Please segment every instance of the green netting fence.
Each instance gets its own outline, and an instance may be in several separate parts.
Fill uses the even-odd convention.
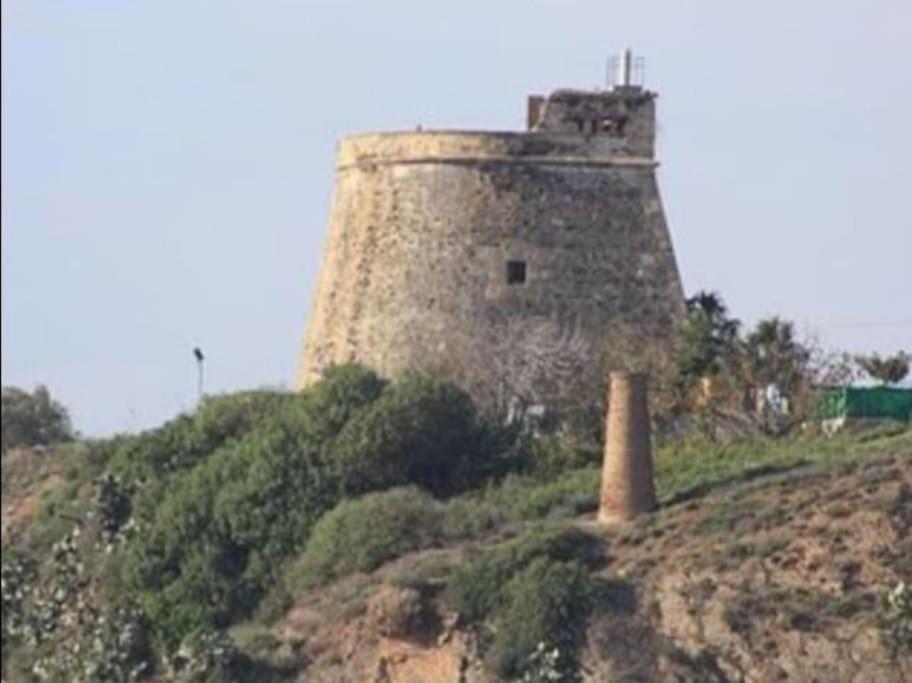
[[[912,417],[912,389],[885,387],[841,387],[827,389],[816,406],[815,414],[819,419],[852,418],[886,418],[909,422]]]

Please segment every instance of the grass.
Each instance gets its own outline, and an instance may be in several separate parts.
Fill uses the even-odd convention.
[[[656,486],[662,504],[672,504],[700,497],[717,488],[748,481],[762,476],[784,473],[806,466],[853,462],[870,455],[912,451],[912,431],[902,426],[890,425],[858,433],[845,433],[830,438],[814,435],[780,438],[764,438],[726,443],[697,439],[688,439],[660,446],[654,452]],[[473,492],[449,502],[451,506],[464,505],[465,526],[475,529],[462,535],[478,538],[509,521],[517,522],[574,517],[597,510],[601,471],[598,466],[585,466],[556,474],[545,480],[535,476],[510,476],[480,492]],[[718,519],[712,523],[721,527],[735,520]]]
[[[792,470],[806,465],[850,462],[864,456],[905,451],[912,452],[912,430],[900,425],[890,425],[860,433],[845,433],[829,438],[813,435],[784,438],[763,438],[726,444],[700,440],[686,440],[657,448],[654,455],[657,491],[661,500],[666,503],[677,502],[702,495],[713,488],[746,481],[765,475]]]
[[[511,529],[539,520],[572,518],[597,509],[600,468],[588,466],[559,473],[544,481],[533,475],[511,476],[481,491],[475,491],[439,502],[415,489],[390,491],[344,502],[317,525],[303,557],[291,573],[293,589],[306,589],[356,571],[370,571],[385,562],[415,550],[464,541],[490,539]],[[657,448],[655,454],[657,488],[664,505],[702,496],[713,489],[812,464],[851,462],[871,453],[899,452],[912,448],[912,431],[890,428],[828,438],[813,436],[745,441],[722,444],[699,440],[686,440]],[[781,524],[783,519],[754,519],[756,512],[741,505],[723,505],[699,522],[697,533],[731,535],[748,523],[771,528]],[[735,546],[729,559],[737,562],[753,556],[766,556],[778,550],[780,544],[771,542],[769,547]],[[505,579],[502,575],[492,582],[499,588]]]
[[[598,503],[598,492],[600,477],[600,469],[595,467],[586,467],[565,472],[546,481],[533,477],[511,476],[474,497],[480,502],[495,506],[501,510],[505,518],[517,521],[539,520],[547,517],[558,518],[571,517],[596,510]]]
[[[716,570],[731,570],[736,569],[744,562],[750,559],[765,559],[787,548],[789,544],[788,539],[775,537],[756,542],[734,542],[719,553],[714,563]]]
[[[788,629],[803,632],[819,631],[825,622],[832,619],[844,620],[871,613],[879,600],[875,592],[861,591],[843,595],[828,593],[812,587],[801,587],[783,588],[771,588],[764,593],[747,589],[729,600],[722,615],[730,629],[745,637],[758,628],[758,620],[774,619]]]

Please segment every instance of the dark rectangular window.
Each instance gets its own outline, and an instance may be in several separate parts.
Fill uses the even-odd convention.
[[[507,283],[512,285],[525,283],[526,279],[526,261],[507,261],[507,268],[506,273]]]

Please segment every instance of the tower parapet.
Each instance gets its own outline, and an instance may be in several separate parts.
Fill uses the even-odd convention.
[[[652,158],[654,151],[655,123],[655,94],[635,86],[624,86],[601,91],[559,90],[546,97],[530,95],[527,126],[531,132],[546,133],[567,133],[581,135],[589,146],[604,153]]]

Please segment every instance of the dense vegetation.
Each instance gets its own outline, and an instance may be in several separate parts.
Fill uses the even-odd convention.
[[[201,627],[223,627],[251,613],[278,576],[284,560],[302,547],[316,521],[344,497],[406,484],[419,484],[436,493],[452,493],[458,483],[472,478],[470,456],[477,455],[482,431],[468,397],[451,384],[414,374],[387,386],[372,373],[357,366],[335,368],[314,390],[276,402],[267,396],[256,403],[272,405],[256,426],[213,420],[205,425],[216,425],[215,435],[204,428],[196,443],[207,443],[213,450],[180,478],[166,475],[167,483],[136,484],[135,519],[138,531],[125,551],[122,575],[126,587],[136,593],[164,642],[174,643]],[[135,444],[121,447],[111,460],[126,472],[134,470]],[[163,459],[153,442],[152,452],[142,456],[143,461]]]
[[[282,675],[281,666],[259,660],[227,635],[240,624],[270,621],[303,595],[354,574],[370,572],[409,553],[456,544],[469,548],[464,564],[441,573],[446,602],[466,620],[479,626],[488,663],[504,678],[574,680],[588,614],[613,603],[624,582],[592,577],[604,551],[594,538],[570,526],[567,520],[596,510],[601,452],[594,429],[570,429],[535,435],[486,423],[463,390],[439,378],[414,373],[389,383],[364,367],[350,365],[330,368],[321,382],[299,394],[255,390],[205,399],[197,409],[150,431],[96,442],[75,440],[66,411],[41,388],[32,393],[4,389],[4,492],[34,491],[19,535],[3,552],[3,672],[60,680],[129,680],[154,672],[175,680],[269,680]],[[702,294],[690,300],[688,319],[673,357],[645,368],[652,374],[657,402],[656,480],[661,500],[668,503],[759,474],[909,445],[910,432],[902,427],[828,439],[791,429],[804,413],[795,407],[784,422],[752,421],[742,399],[745,390],[776,381],[789,396],[803,396],[817,371],[812,350],[797,341],[790,324],[771,318],[745,334],[715,295]],[[891,597],[885,612],[896,648],[908,647],[908,592],[904,587]],[[701,399],[701,378],[715,378],[721,388]],[[15,449],[64,442],[42,453]]]
[[[2,453],[6,453],[9,449],[20,447],[43,446],[62,441],[69,441],[75,436],[68,412],[60,403],[51,397],[46,387],[38,386],[31,392],[15,387],[2,387],[2,428]]]
[[[596,586],[588,570],[600,561],[596,539],[578,530],[534,529],[516,538],[488,550],[454,576],[450,586],[451,599],[454,607],[468,618],[480,621],[494,617],[496,624],[492,653],[496,671],[505,678],[523,675],[531,657],[541,643],[554,648],[564,655],[560,663],[561,680],[566,680],[578,669],[576,655],[583,636],[587,615],[591,608]]]
[[[892,384],[900,382],[909,374],[911,356],[908,352],[900,351],[891,356],[882,357],[876,353],[856,357],[856,362],[870,377],[884,384]]]
[[[415,487],[404,487],[370,494],[357,498],[345,500],[322,517],[314,527],[298,565],[292,569],[290,580],[297,586],[305,588],[315,586],[351,573],[371,571],[385,562],[417,549],[430,547],[443,541],[443,506],[427,493]]]
[[[99,584],[94,609],[128,615],[131,627],[143,633],[143,647],[131,647],[122,664],[131,666],[155,653],[166,654],[251,615],[267,593],[283,577],[288,561],[308,546],[308,557],[319,555],[320,540],[348,533],[347,542],[358,544],[361,555],[345,556],[354,546],[347,544],[333,549],[339,557],[314,562],[321,575],[372,567],[389,555],[404,552],[409,545],[361,544],[372,533],[351,531],[354,515],[365,509],[389,528],[400,525],[400,538],[423,538],[409,527],[417,519],[385,505],[399,495],[429,506],[438,505],[430,495],[452,496],[491,469],[485,450],[497,435],[483,424],[466,394],[448,382],[415,373],[389,384],[368,370],[355,365],[332,368],[314,389],[296,395],[267,392],[248,392],[209,399],[194,413],[181,416],[158,429],[93,445],[93,481],[84,482],[84,472],[73,471],[74,488],[58,503],[50,499],[40,513],[56,521],[48,532],[33,532],[19,547],[28,551],[4,566],[4,575],[18,585],[30,582],[48,555],[68,559],[52,571],[85,585]],[[16,614],[25,614],[46,603],[44,592],[23,599],[18,592],[9,595],[10,620],[4,615],[4,660],[14,642],[33,646],[40,654],[63,624],[59,618],[65,606],[56,606],[36,624],[22,624]],[[108,548],[112,559],[94,576],[81,563],[90,543]],[[380,494],[379,505],[358,495],[405,485],[422,487]],[[341,501],[346,501],[325,519],[309,545],[313,525]],[[85,525],[85,508],[93,508],[92,523]]]

